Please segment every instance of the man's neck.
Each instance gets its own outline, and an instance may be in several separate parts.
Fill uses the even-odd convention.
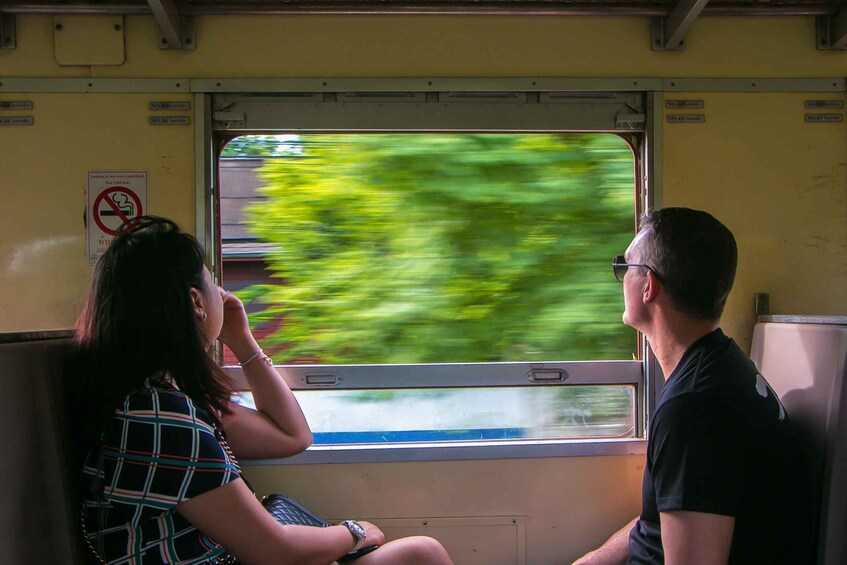
[[[653,352],[656,356],[666,380],[667,380],[679,363],[685,353],[692,344],[704,336],[719,328],[719,321],[693,320],[684,316],[680,316],[667,319],[655,324],[652,332],[647,337]]]

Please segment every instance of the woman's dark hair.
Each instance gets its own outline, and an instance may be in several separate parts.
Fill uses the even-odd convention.
[[[676,308],[694,318],[714,321],[719,320],[734,281],[737,262],[737,246],[734,237],[728,228],[711,215],[702,211],[685,208],[666,208],[646,213],[642,218],[641,231],[644,235],[638,246],[640,255],[639,260],[656,270]]]
[[[74,364],[72,387],[77,390],[75,404],[85,422],[82,438],[88,448],[96,444],[114,412],[126,395],[149,379],[151,384],[165,386],[170,381],[202,408],[213,413],[224,410],[231,390],[224,375],[207,353],[205,339],[196,320],[190,289],[204,290],[204,250],[195,238],[181,231],[173,221],[155,216],[141,216],[122,226],[113,242],[97,262],[88,298],[76,327],[77,357]]]

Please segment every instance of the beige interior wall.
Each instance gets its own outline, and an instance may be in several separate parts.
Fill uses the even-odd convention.
[[[67,56],[68,42],[55,43],[54,16],[17,16],[17,49],[0,51],[0,77],[194,78],[201,77],[399,77],[403,76],[510,77],[517,76],[798,77],[837,77],[847,74],[847,53],[815,50],[812,17],[701,18],[691,29],[682,52],[652,52],[649,47],[649,18],[453,16],[308,16],[198,17],[196,51],[159,50],[157,28],[151,16],[123,17],[124,64],[60,66],[56,61]],[[847,273],[843,260],[846,228],[843,125],[801,123],[803,94],[690,94],[707,101],[707,123],[666,125],[664,135],[665,204],[699,206],[715,212],[738,233],[742,254],[737,287],[728,307],[725,326],[746,346],[752,329],[752,293],[770,292],[775,313],[845,314]],[[3,154],[0,160],[0,286],[16,290],[0,298],[0,331],[65,328],[73,324],[90,272],[84,255],[83,190],[86,170],[148,169],[150,211],[175,218],[190,230],[194,224],[194,126],[153,127],[146,124],[146,102],[153,100],[189,100],[188,95],[100,94],[28,94],[0,92],[0,100],[33,100],[35,110],[2,115],[34,114],[35,126],[0,127]],[[95,33],[98,23],[78,18],[64,26],[91,25],[86,41],[96,41],[106,32]],[[114,41],[103,41],[103,50],[115,50]],[[91,52],[90,45],[78,45],[81,52]]]
[[[371,519],[378,524],[389,524],[403,518],[413,518],[418,524],[440,518],[509,517],[528,517],[525,524],[526,564],[567,563],[595,547],[637,515],[641,505],[640,493],[644,456],[609,456],[605,457],[571,457],[530,459],[327,465],[245,466],[245,474],[258,494],[281,492],[294,496],[304,506],[325,517]],[[517,563],[503,547],[496,548],[503,553],[500,559],[479,561],[473,552],[481,553],[480,544],[508,546],[512,540],[458,526],[440,529],[437,535],[458,565],[482,564],[491,565]],[[422,525],[414,533],[435,535]]]
[[[196,51],[159,50],[157,28],[151,16],[128,16],[124,18],[126,61],[123,65],[58,66],[54,51],[54,20],[52,16],[18,16],[17,49],[0,52],[0,76],[167,77],[404,77],[408,76],[483,77],[555,76],[794,77],[843,76],[847,70],[847,53],[816,50],[813,17],[702,17],[687,34],[684,52],[655,52],[650,49],[650,19],[645,17],[445,16],[208,16],[196,18]]]
[[[87,172],[101,170],[144,170],[148,172],[148,204],[150,213],[169,216],[192,232],[194,224],[194,132],[191,126],[147,126],[148,100],[171,100],[190,101],[191,95],[131,94],[0,94],[0,101],[28,100],[33,102],[33,111],[5,112],[1,115],[33,115],[35,125],[0,127],[0,266],[0,332],[70,328],[77,315],[90,278],[91,268],[87,262],[84,216]]]
[[[724,330],[749,351],[754,321],[754,294],[769,293],[772,313],[785,314],[847,315],[847,130],[843,123],[805,123],[804,101],[810,99],[845,100],[844,94],[799,93],[676,93],[665,98],[704,100],[705,123],[666,123],[664,127],[664,205],[707,209],[734,231],[739,247],[739,264],[736,282],[724,315]]]

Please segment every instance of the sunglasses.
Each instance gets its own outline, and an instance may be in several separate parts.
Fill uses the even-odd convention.
[[[642,267],[647,269],[651,272],[661,281],[661,278],[655,269],[644,263],[627,263],[623,255],[618,255],[613,260],[612,264],[614,276],[619,282],[623,282],[623,279],[629,267]]]

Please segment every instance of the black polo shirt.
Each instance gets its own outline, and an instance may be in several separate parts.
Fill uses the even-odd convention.
[[[811,562],[814,519],[811,502],[807,496],[809,479],[785,411],[778,398],[744,352],[718,328],[691,345],[667,381],[649,427],[647,462],[643,478],[642,514],[630,534],[630,564],[656,564],[664,562],[659,513],[680,510],[701,512],[736,517],[729,563],[801,564]]]

